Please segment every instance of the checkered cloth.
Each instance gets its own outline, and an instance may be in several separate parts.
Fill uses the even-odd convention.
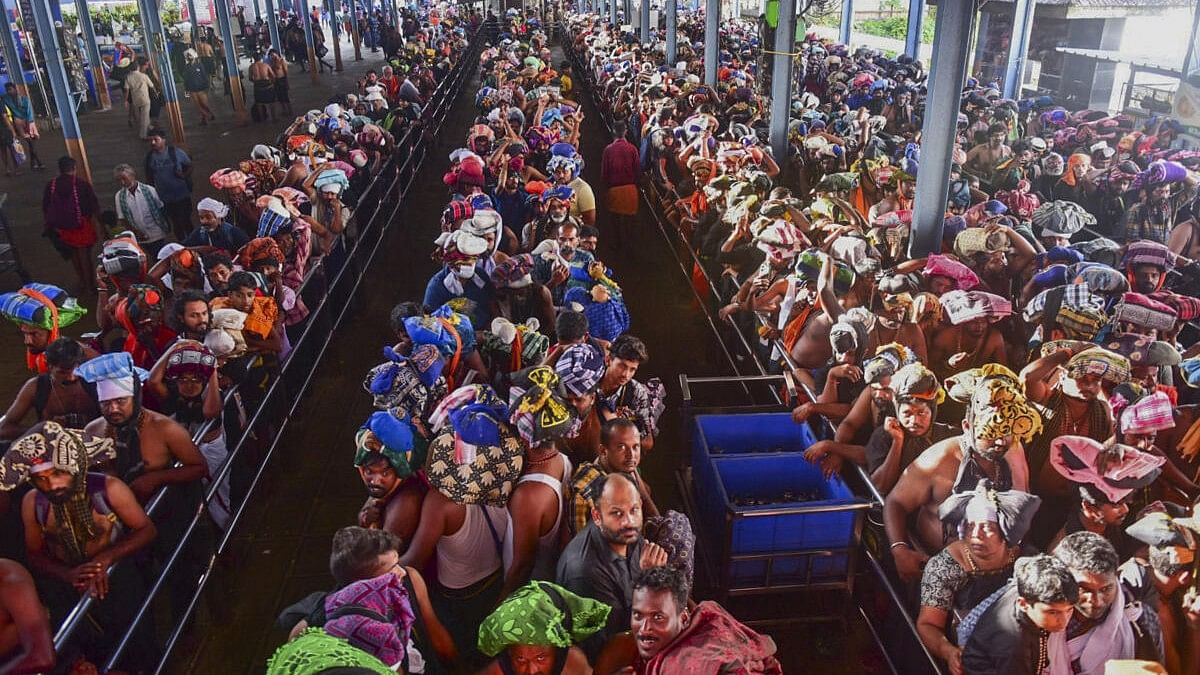
[[[1175,310],[1180,321],[1193,321],[1200,317],[1200,299],[1175,293],[1170,291],[1158,291],[1149,295],[1151,299],[1169,306]]]
[[[1093,347],[1074,355],[1067,363],[1068,376],[1074,379],[1082,378],[1088,375],[1094,375],[1115,385],[1128,381],[1130,374],[1130,362],[1125,357],[1100,347]]]
[[[1169,305],[1157,301],[1140,293],[1128,292],[1123,295],[1121,301],[1116,307],[1113,314],[1113,321],[1120,323],[1129,323],[1148,330],[1170,331],[1174,328],[1177,316],[1176,310]]]
[[[127,352],[114,352],[101,355],[83,363],[75,369],[75,374],[91,384],[104,380],[126,378],[136,374],[141,381],[147,381],[150,372],[135,366],[132,356]]]
[[[1137,434],[1150,433],[1172,428],[1175,426],[1172,407],[1168,395],[1164,392],[1158,391],[1127,406],[1120,416],[1120,428],[1123,433],[1133,433]]]
[[[605,371],[604,357],[600,350],[591,344],[584,343],[571,345],[565,349],[555,365],[555,370],[561,378],[563,385],[572,396],[583,396],[593,391],[598,385]]]

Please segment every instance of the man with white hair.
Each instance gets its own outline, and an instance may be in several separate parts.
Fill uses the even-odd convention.
[[[162,200],[154,186],[139,182],[136,172],[130,164],[119,164],[114,169],[114,176],[121,187],[115,195],[115,209],[118,220],[118,226],[122,229],[132,229],[137,236],[138,243],[148,256],[155,256],[165,243],[169,226],[167,220]]]
[[[209,246],[223,250],[232,255],[248,242],[249,238],[243,231],[229,223],[226,219],[230,207],[215,199],[206,197],[197,206],[198,218],[200,226],[191,232],[181,243],[186,247]]]

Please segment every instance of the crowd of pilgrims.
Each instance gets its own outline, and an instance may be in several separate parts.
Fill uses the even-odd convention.
[[[786,158],[771,157],[757,80],[758,27],[733,19],[722,24],[717,85],[702,85],[703,17],[682,16],[677,63],[665,63],[663,39],[647,45],[598,16],[567,14],[559,25],[567,60],[555,64],[542,23],[509,9],[480,55],[476,118],[443,177],[448,195],[425,295],[397,304],[388,317],[395,339],[362,383],[375,408],[345,449],[368,494],[355,522],[334,535],[329,563],[335,586],[298,599],[277,620],[291,634],[266,666],[269,673],[369,672],[600,673],[781,673],[775,644],[713,602],[694,599],[695,538],[687,515],[656,504],[638,465],[653,447],[667,395],[661,381],[636,377],[651,355],[630,329],[622,288],[595,250],[625,251],[644,196],[696,253],[692,282],[730,338],[739,330],[771,369],[789,368],[809,392],[793,404],[795,424],[835,423],[804,455],[829,475],[862,469],[884,499],[885,555],[927,650],[953,674],[1200,673],[1199,521],[1193,511],[1200,492],[1200,352],[1191,322],[1200,316],[1196,197],[1200,154],[1183,148],[1182,127],[1173,120],[1063,109],[1050,98],[1006,101],[991,83],[969,80],[964,88],[940,252],[908,258],[926,78],[920,63],[808,37],[799,46]],[[87,311],[62,289],[37,283],[0,297],[0,310],[22,330],[33,370],[4,418],[0,436],[14,440],[0,462],[9,523],[25,534],[4,565],[5,607],[17,629],[7,646],[22,672],[45,671],[52,660],[42,603],[55,625],[83,593],[95,597],[82,657],[99,659],[128,625],[157,566],[173,551],[205,490],[211,531],[224,529],[245,488],[238,471],[222,472],[227,444],[269,387],[308,315],[305,280],[343,260],[356,235],[350,207],[374,177],[387,177],[394,140],[419,121],[419,106],[370,81],[305,116],[249,160],[211,176],[223,199],[201,200],[198,216],[212,246],[164,246],[154,265],[130,233],[105,241],[97,271],[99,326],[127,336],[113,344],[58,335]],[[463,20],[448,8],[415,37],[444,50],[433,80],[444,78],[468,47]],[[590,94],[614,138],[600,158],[602,186],[583,181],[583,97]],[[173,611],[180,612],[206,559],[186,550],[167,581]],[[137,673],[156,662],[153,623],[143,621],[121,665]],[[170,485],[152,519],[142,505]],[[386,100],[358,113],[359,97]]]

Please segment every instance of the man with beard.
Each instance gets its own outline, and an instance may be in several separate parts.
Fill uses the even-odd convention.
[[[882,426],[874,429],[865,449],[867,470],[873,483],[882,495],[888,495],[903,471],[921,453],[932,445],[955,435],[954,426],[936,422],[938,402],[943,395],[935,374],[919,362],[903,366],[892,377],[891,386],[896,402],[896,415],[887,417]]]
[[[540,327],[548,328],[554,325],[554,303],[550,291],[544,285],[534,282],[532,276],[534,265],[534,258],[526,252],[509,257],[497,262],[491,273],[491,280],[494,287],[494,295],[492,301],[491,316],[506,318],[515,325],[524,323],[531,318],[537,318]]]
[[[1136,241],[1127,244],[1122,263],[1132,291],[1148,295],[1161,290],[1165,284],[1168,275],[1175,266],[1176,255],[1164,245],[1150,241]]]
[[[1195,198],[1200,180],[1196,174],[1172,162],[1168,162],[1166,172],[1168,176],[1172,169],[1178,169],[1183,186],[1180,190],[1173,192],[1174,183],[1167,180],[1148,180],[1141,188],[1142,200],[1130,207],[1122,220],[1121,225],[1126,242],[1145,240],[1165,245],[1169,238],[1179,211]]]
[[[403,413],[399,416],[388,411],[374,412],[355,437],[357,447],[354,462],[369,496],[358,514],[359,527],[384,530],[400,537],[401,547],[397,551],[402,554],[415,533],[420,519],[421,506],[427,490],[421,480],[413,479],[415,468],[411,461],[422,461],[428,443],[422,422]]]
[[[229,254],[234,254],[250,241],[245,232],[225,220],[230,210],[226,204],[215,199],[207,197],[200,201],[197,207],[199,226],[180,241],[184,247],[195,247],[208,246],[223,250]]]
[[[667,554],[663,548],[644,539],[642,535],[643,516],[641,495],[633,482],[623,474],[611,473],[594,482],[592,523],[572,539],[562,552],[557,567],[556,582],[577,595],[598,599],[612,608],[606,628],[590,639],[584,649],[592,653],[611,636],[624,630],[631,618],[633,579],[642,570],[664,566],[667,562]]]
[[[990,480],[997,490],[1015,489],[1028,492],[1028,472],[1022,447],[1042,426],[1037,412],[1027,404],[1016,375],[1002,365],[989,365],[961,373],[948,380],[951,399],[967,404],[962,434],[933,445],[919,455],[904,471],[885,501],[884,521],[898,573],[905,580],[916,580],[928,556],[924,551],[936,552],[945,545],[947,537],[937,510],[951,493],[972,490],[982,478]],[[910,533],[908,521],[916,513],[916,529]]]
[[[205,255],[202,259],[208,284],[214,289],[209,295],[209,299],[225,295],[228,289],[228,284],[234,270],[232,258],[228,255],[218,252]]]
[[[881,279],[878,284],[878,295],[879,305],[875,312],[876,319],[868,334],[866,345],[866,353],[874,353],[880,346],[892,343],[903,344],[911,349],[917,361],[927,363],[926,338],[920,326],[909,321],[914,303],[912,293],[914,289],[907,281],[905,277],[894,276]]]
[[[639,367],[650,359],[645,344],[635,336],[625,334],[616,338],[609,346],[605,371],[598,388],[598,403],[600,407],[600,415],[603,420],[626,419],[635,422],[641,438],[641,449],[647,451],[654,447],[654,439],[658,432],[658,419],[664,408],[665,391],[660,380],[655,378],[644,384],[634,379]]]
[[[572,535],[584,530],[590,520],[593,506],[594,484],[602,477],[615,472],[623,474],[633,482],[639,491],[645,515],[648,519],[660,514],[652,499],[649,487],[639,473],[642,448],[638,428],[631,419],[615,418],[604,423],[601,428],[601,442],[596,460],[580,464],[574,472],[570,485],[572,504],[569,510],[573,517],[567,522]]]
[[[14,439],[23,433],[25,416],[32,410],[38,421],[48,420],[56,422],[68,428],[81,428],[99,413],[94,399],[73,371],[84,359],[84,350],[74,339],[62,337],[51,343],[44,352],[48,373],[36,376],[27,380],[6,412],[0,427],[0,439]]]
[[[188,289],[178,294],[175,298],[173,304],[173,323],[181,340],[203,341],[208,332],[210,315],[208,301],[202,292],[192,289]]]
[[[97,600],[89,615],[108,640],[114,640],[128,627],[145,591],[138,569],[127,563],[109,571],[111,566],[144,550],[156,538],[156,529],[124,482],[89,469],[114,457],[114,442],[64,428],[54,422],[41,422],[16,441],[0,461],[0,490],[10,492],[28,480],[35,488],[24,495],[21,510],[28,559],[50,613],[51,624],[58,625],[85,591]],[[156,661],[151,622],[143,621],[119,667],[134,670]]]
[[[995,164],[991,176],[990,185],[993,190],[1014,190],[1022,180],[1029,180],[1033,178],[1030,166],[1034,158],[1034,152],[1028,140],[1022,139],[1013,143],[1011,147],[1011,156]]]
[[[570,203],[574,200],[574,192],[569,187],[563,186],[549,187],[542,183],[530,183],[528,189],[532,194],[539,185],[540,187],[539,197],[542,215],[525,223],[521,232],[522,250],[531,250],[544,240],[554,237],[559,226],[567,222],[575,222],[569,220]],[[534,202],[535,214],[537,204]]]
[[[24,286],[16,291],[0,295],[0,314],[17,325],[21,333],[26,352],[26,364],[29,369],[40,374],[48,374],[45,352],[50,343],[58,339],[60,330],[76,322],[86,313],[86,309],[82,307],[62,289],[47,284],[31,283]],[[93,356],[97,353],[89,347],[83,346],[88,356]]]
[[[1074,611],[1067,627],[1067,645],[1070,652],[1073,672],[1089,675],[1101,675],[1108,660],[1137,659],[1163,662],[1162,628],[1155,610],[1134,600],[1124,592],[1118,578],[1119,557],[1112,544],[1100,534],[1081,531],[1068,535],[1053,549],[1053,556],[1068,567],[1079,589]]]
[[[572,285],[572,270],[586,270],[595,259],[591,253],[578,248],[578,242],[580,226],[576,220],[572,219],[560,222],[557,226],[555,234],[558,250],[557,260],[547,260],[540,254],[545,242],[534,248],[535,263],[533,270],[533,279],[549,288],[556,306],[561,306],[567,289]],[[550,213],[552,222],[557,213],[553,210],[560,208],[552,204]],[[591,284],[585,284],[589,289]]]

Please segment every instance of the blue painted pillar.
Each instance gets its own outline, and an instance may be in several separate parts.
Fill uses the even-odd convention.
[[[71,95],[70,83],[65,70],[63,56],[47,0],[32,0],[30,3],[43,58],[55,105],[62,128],[68,154],[77,161],[79,175],[86,180],[91,181],[90,167]],[[11,72],[23,73],[18,60]],[[24,79],[19,74],[17,80]]]
[[[644,44],[650,44],[650,0],[640,0],[640,28],[641,42]]]
[[[775,33],[771,90],[769,139],[773,157],[783,163],[788,157],[788,127],[792,94],[792,82],[793,59],[791,53],[795,50],[796,16],[796,0],[780,0],[778,8],[778,22]]]
[[[1027,56],[1029,42],[1037,0],[1016,0],[1014,7],[1014,13],[1013,24],[1003,86],[1003,97],[1011,99],[1019,98],[1024,67]],[[980,35],[981,43],[984,37]]]
[[[715,88],[717,81],[719,49],[720,0],[705,0],[704,62],[704,83]]]
[[[309,68],[312,81],[315,83],[319,81],[319,72],[314,39],[312,22],[311,9],[308,5],[307,0],[301,3],[302,11],[301,11],[308,52],[309,62]]]
[[[331,31],[332,35],[334,59],[335,65],[335,72],[343,72],[343,66],[340,45],[341,26],[339,18],[340,0],[325,0],[325,4],[330,16]]]
[[[278,20],[278,12],[275,5],[275,0],[266,0],[267,22],[272,46],[282,54],[283,52],[283,47],[279,31]]]
[[[678,24],[678,0],[665,0],[666,6],[665,18],[666,32],[666,60],[669,67],[674,68],[677,62]]]
[[[610,23],[614,25],[618,25],[619,20],[618,15],[618,4],[617,0],[608,0],[609,4]]]
[[[934,44],[934,64],[929,77],[929,91],[923,124],[920,160],[909,249],[910,258],[919,258],[941,251],[942,229],[948,192],[948,182],[957,127],[957,120],[969,53],[971,29],[976,9],[976,0],[943,0],[938,5]]]
[[[839,43],[850,46],[853,23],[853,15],[854,11],[853,4],[853,0],[843,0],[842,5],[842,13],[839,34]]]
[[[919,60],[924,13],[924,6],[925,0],[909,0],[907,28],[904,53],[915,60]]]
[[[232,33],[231,17],[227,3],[222,0],[218,0],[214,3],[217,16],[216,22],[222,39],[225,44],[224,54],[226,69],[228,75],[234,110],[239,119],[244,120],[246,110],[244,93],[240,73],[237,51],[237,46]]]
[[[25,80],[23,67],[13,33],[15,29],[15,23],[9,9],[0,4],[0,10],[3,10],[4,20],[3,33],[0,37],[3,49],[3,55],[10,79],[17,86],[19,94],[29,96],[29,90]]]

